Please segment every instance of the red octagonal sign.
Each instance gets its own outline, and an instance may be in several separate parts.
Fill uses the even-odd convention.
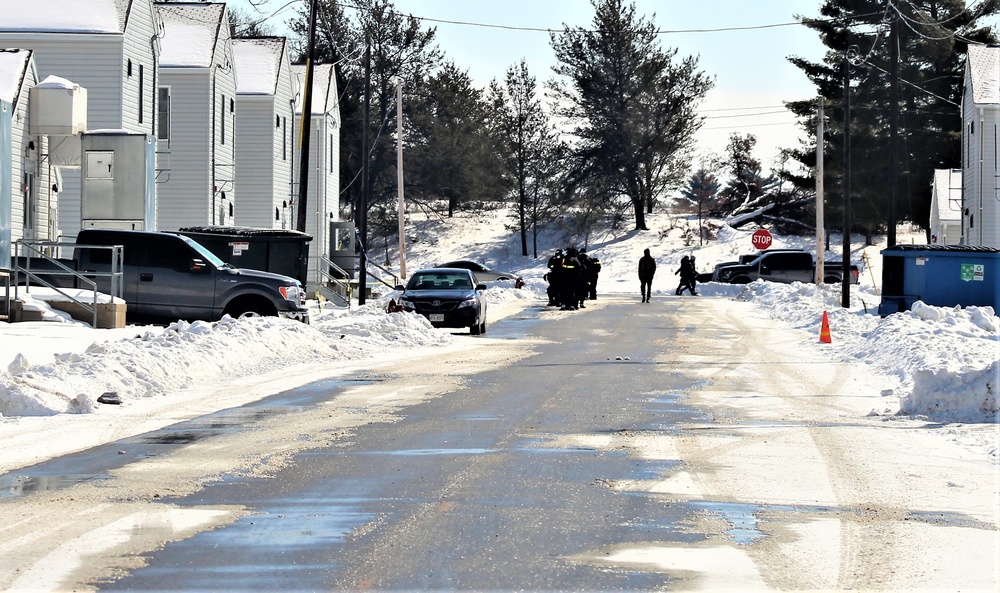
[[[772,235],[765,229],[759,229],[752,234],[752,242],[753,246],[761,250],[766,250],[772,244]]]

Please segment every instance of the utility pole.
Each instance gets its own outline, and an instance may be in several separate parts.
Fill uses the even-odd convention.
[[[825,259],[824,252],[824,121],[824,99],[821,95],[818,100],[816,142],[816,248],[815,284],[819,285],[823,283]]]
[[[369,138],[369,120],[371,85],[371,48],[369,36],[366,32],[366,47],[364,67],[365,71],[365,84],[362,123],[363,127],[361,187],[356,213],[356,221],[358,225],[359,240],[361,248],[359,258],[359,305],[364,305],[366,301],[367,283],[367,215],[369,200],[369,159],[370,155]]]
[[[299,140],[299,185],[296,221],[296,231],[305,232],[308,213],[307,205],[308,185],[312,99],[312,83],[315,52],[316,6],[318,0],[310,0],[309,33],[306,66],[304,81],[302,112]]]
[[[890,54],[890,94],[889,117],[890,136],[889,157],[889,194],[887,240],[887,247],[893,247],[896,243],[896,205],[898,189],[898,121],[899,99],[899,78],[898,15],[895,5],[895,0],[889,0],[890,16],[890,34],[889,38]]]
[[[403,146],[402,139],[403,135],[402,78],[398,76],[396,80],[397,124],[397,175],[398,197],[399,252],[400,274],[400,280],[406,279],[406,271],[405,258],[406,254],[405,245],[405,216],[403,174]]]
[[[841,303],[843,308],[850,308],[850,277],[851,233],[851,145],[850,128],[851,124],[850,101],[850,60],[848,51],[844,59],[844,97],[843,101],[844,113],[844,143],[843,204],[843,235],[842,246],[843,250],[842,263],[842,293]]]

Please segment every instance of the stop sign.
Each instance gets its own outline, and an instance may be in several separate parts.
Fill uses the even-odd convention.
[[[772,235],[765,229],[759,229],[754,232],[752,236],[752,242],[753,246],[761,250],[765,250],[772,244]]]

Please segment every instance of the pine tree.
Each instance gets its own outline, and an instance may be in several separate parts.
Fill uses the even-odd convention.
[[[702,123],[694,108],[711,87],[711,81],[698,70],[698,60],[692,56],[675,63],[676,49],[665,50],[660,48],[655,24],[637,14],[634,4],[626,4],[624,0],[592,0],[595,13],[591,29],[575,28],[552,34],[552,45],[558,62],[553,71],[565,78],[553,84],[559,114],[574,123],[574,170],[572,180],[586,194],[604,197],[611,208],[619,195],[626,197],[634,212],[636,229],[646,229],[645,210],[670,182],[681,181],[676,172],[684,170],[674,162],[687,157],[694,133]],[[588,191],[584,185],[595,186]]]
[[[412,126],[408,145],[409,197],[427,203],[440,198],[447,200],[447,216],[452,217],[458,209],[498,202],[506,195],[500,174],[500,159],[486,125],[488,107],[481,90],[474,87],[468,73],[449,62],[426,80],[414,95],[409,110]]]
[[[704,167],[700,167],[696,172],[689,177],[687,187],[681,191],[681,202],[686,206],[696,208],[698,217],[699,239],[699,245],[702,245],[705,237],[705,231],[703,221],[703,215],[713,208],[717,199],[720,186],[718,179]]]
[[[890,52],[887,39],[891,19],[897,19],[899,58],[899,140],[898,145],[896,219],[926,225],[929,219],[930,191],[933,169],[960,167],[961,101],[966,44],[996,42],[995,32],[978,26],[983,18],[1000,13],[1000,0],[986,0],[968,8],[963,0],[826,0],[820,10],[821,19],[801,19],[819,34],[828,51],[822,63],[813,63],[799,57],[788,58],[812,80],[825,103],[826,129],[824,147],[826,214],[829,220],[842,220],[843,136],[845,77],[850,81],[852,221],[872,242],[874,233],[884,230],[888,218],[889,170]],[[789,102],[788,107],[801,117],[805,131],[815,139],[816,101]],[[807,167],[816,168],[814,140],[794,152],[795,158]],[[801,189],[816,187],[814,178],[783,174]]]

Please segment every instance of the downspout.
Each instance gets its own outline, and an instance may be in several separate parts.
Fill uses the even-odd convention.
[[[984,211],[984,205],[985,157],[984,153],[985,149],[985,137],[986,135],[984,126],[985,122],[984,109],[981,105],[978,109],[980,117],[979,122],[979,134],[980,138],[979,159],[979,178],[978,182],[979,196],[978,218],[979,238],[978,245],[983,245],[984,235],[983,229],[985,228],[983,215]]]
[[[216,149],[217,115],[216,108],[217,104],[216,87],[216,76],[215,69],[218,65],[213,64],[209,71],[212,78],[212,95],[211,106],[212,120],[210,146],[211,146],[210,169],[210,194],[211,224],[216,226],[216,180],[215,176],[216,166]]]

